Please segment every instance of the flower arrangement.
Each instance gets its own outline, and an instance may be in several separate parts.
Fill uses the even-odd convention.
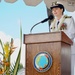
[[[60,30],[66,30],[67,28],[67,27],[66,23],[62,23],[61,28],[60,26]]]
[[[18,55],[16,61],[14,65],[10,63],[10,58],[13,53],[17,47],[15,47],[13,43],[14,43],[13,37],[12,39],[11,37],[11,42],[7,42],[3,44],[0,38],[0,44],[2,48],[3,52],[0,52],[0,53],[3,57],[2,61],[0,58],[0,75],[17,75],[17,74],[19,70],[19,69],[23,68],[23,65],[21,64],[20,63],[21,52],[22,44],[22,28],[20,26],[20,47]]]
[[[0,65],[2,65],[3,67],[2,69],[0,68],[0,74],[2,74],[6,72],[7,75],[9,75],[9,70],[10,70],[10,58],[12,53],[14,52],[15,49],[17,48],[13,46],[13,39],[11,38],[11,42],[10,43],[8,42],[5,43],[3,44],[2,41],[0,40],[0,43],[3,50],[3,53],[1,53],[3,55],[3,60],[2,60]],[[1,70],[3,70],[1,71]]]

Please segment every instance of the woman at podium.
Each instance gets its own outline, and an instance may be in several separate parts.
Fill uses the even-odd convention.
[[[74,19],[70,16],[64,15],[64,13],[65,9],[63,5],[58,3],[59,2],[53,2],[51,7],[49,8],[51,9],[54,16],[55,17],[54,20],[52,20],[50,28],[51,32],[61,31],[61,30],[65,32],[66,34],[66,36],[67,34],[69,38],[73,40],[75,37],[75,26]]]
[[[72,16],[67,16],[67,15],[64,15],[65,8],[64,7],[63,4],[60,3],[59,2],[53,2],[52,5],[50,8],[51,9],[52,13],[54,15],[55,18],[51,21],[51,26],[50,27],[51,32],[62,31],[73,41],[73,45],[71,46],[71,50],[73,54],[73,52],[75,52],[74,49],[75,49],[75,42],[74,42],[74,38],[75,38],[75,23],[74,23],[74,19],[72,18]],[[74,65],[73,64],[72,71],[74,71]],[[72,75],[74,75],[73,73]],[[75,64],[75,62],[74,63]],[[74,73],[74,72],[73,72]]]

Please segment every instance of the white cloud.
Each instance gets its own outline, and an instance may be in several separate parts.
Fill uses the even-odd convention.
[[[15,39],[14,40],[14,46],[17,47],[13,53],[12,52],[11,59],[11,63],[15,64],[13,63],[15,62],[19,51],[20,45],[20,40],[21,39],[17,38]],[[4,44],[6,42],[8,41],[9,43],[11,39],[11,36],[10,35],[6,35],[5,33],[0,31],[0,38]],[[25,68],[25,47],[23,43],[22,47],[21,58],[21,62]],[[2,52],[2,49],[0,44],[0,52]],[[0,55],[0,58],[2,58],[2,55]]]
[[[0,31],[0,39],[1,39],[3,43],[9,41],[10,41],[11,37],[12,36],[7,35],[3,32]]]

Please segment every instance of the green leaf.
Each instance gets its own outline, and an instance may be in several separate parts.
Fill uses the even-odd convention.
[[[17,75],[18,70],[20,62],[21,50],[21,49],[20,47],[20,51],[19,51],[17,59],[14,67],[13,74],[13,75]]]
[[[13,74],[14,70],[15,64],[12,64],[10,68],[10,73]],[[23,66],[20,62],[18,69],[18,71],[17,72],[24,67]]]
[[[4,54],[0,52],[1,56],[2,55]]]
[[[3,52],[3,58],[6,58],[4,56],[5,54],[3,46],[1,39],[0,38],[0,42]]]
[[[22,26],[20,24],[20,47],[22,47]]]
[[[22,26],[20,24],[20,48],[16,61],[13,72],[13,75],[17,75],[17,73],[19,69],[20,60],[21,54],[22,42]]]

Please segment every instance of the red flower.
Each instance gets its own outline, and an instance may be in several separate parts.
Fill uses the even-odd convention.
[[[63,23],[60,28],[60,30],[66,30],[67,28],[67,27],[66,23]]]

